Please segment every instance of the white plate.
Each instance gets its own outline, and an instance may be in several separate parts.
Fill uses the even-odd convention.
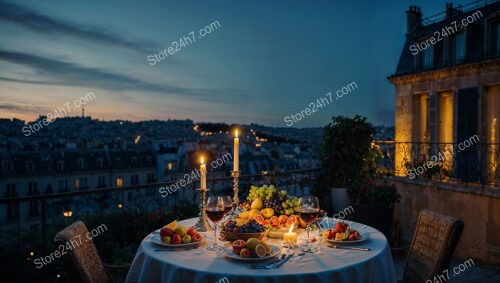
[[[360,232],[358,231],[358,232],[362,238],[358,240],[354,240],[350,241],[349,240],[345,241],[339,241],[333,240],[326,238],[322,239],[330,243],[335,244],[351,244],[360,243],[365,241],[369,238],[369,234],[368,233]]]
[[[151,237],[151,242],[157,245],[164,246],[162,247],[177,248],[181,248],[192,247],[200,244],[204,242],[206,238],[202,235],[202,240],[198,242],[189,243],[185,244],[167,244],[161,241],[160,237],[159,235],[155,235]]]
[[[236,260],[245,261],[249,262],[262,261],[273,258],[274,257],[280,254],[280,248],[275,246],[269,245],[270,246],[272,250],[270,254],[270,255],[260,258],[244,258],[232,253],[232,248],[231,246],[227,247],[225,247],[223,251],[225,256],[232,259]]]

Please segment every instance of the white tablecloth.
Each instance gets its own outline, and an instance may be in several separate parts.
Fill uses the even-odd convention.
[[[157,246],[150,241],[152,235],[147,236],[142,242],[136,254],[125,282],[142,282],[153,283],[157,282],[170,283],[202,283],[211,282],[248,283],[307,283],[330,282],[358,282],[362,283],[377,282],[389,283],[397,281],[392,258],[387,241],[383,234],[373,228],[363,225],[345,221],[362,232],[369,234],[369,238],[367,241],[353,246],[371,248],[371,251],[360,251],[335,249],[328,247],[323,242],[318,253],[292,257],[289,261],[278,269],[249,269],[245,263],[229,260],[218,251],[209,251],[205,248],[213,242],[213,231],[204,233],[208,238],[208,243],[196,249],[187,250],[155,251]],[[196,223],[197,219],[193,218],[179,222],[184,226],[191,227]],[[268,243],[279,246],[281,240],[269,239]]]

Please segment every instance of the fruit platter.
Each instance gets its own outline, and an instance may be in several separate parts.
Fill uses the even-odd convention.
[[[161,228],[159,234],[152,237],[152,242],[158,245],[169,247],[189,247],[194,246],[199,244],[204,241],[204,236],[197,231],[194,227],[187,228],[177,223],[177,221],[174,221]]]
[[[237,240],[233,242],[230,246],[226,246],[224,250],[225,256],[232,259],[246,261],[260,261],[269,259],[274,257],[280,254],[280,249],[277,247],[269,245],[262,241],[257,238],[250,238],[247,240]]]
[[[221,234],[225,240],[233,241],[234,240],[242,240],[246,241],[250,238],[257,238],[262,241],[266,235],[266,228],[260,223],[254,219],[248,221],[244,221],[240,219],[232,220],[234,219],[230,219],[223,223]]]
[[[265,185],[261,187],[251,186],[246,202],[239,205],[242,211],[235,220],[236,226],[238,227],[245,224],[249,221],[254,220],[265,227],[268,237],[275,238],[282,238],[283,234],[288,232],[293,223],[294,229],[306,227],[306,223],[302,221],[298,215],[299,207],[299,198],[295,196],[289,196],[285,190],[278,191],[273,185]]]
[[[340,221],[336,223],[335,227],[328,230],[322,232],[323,239],[331,243],[356,243],[361,242],[367,240],[368,236],[359,232],[359,231],[352,228],[345,222]]]

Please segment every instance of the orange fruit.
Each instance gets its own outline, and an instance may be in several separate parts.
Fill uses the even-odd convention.
[[[169,228],[173,230],[175,230],[175,229],[177,226],[177,220],[174,220],[174,221],[164,226],[165,227]]]
[[[335,237],[335,241],[342,241],[345,237],[345,233],[337,233]]]

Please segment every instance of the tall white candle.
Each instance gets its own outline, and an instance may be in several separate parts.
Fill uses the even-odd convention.
[[[202,155],[201,160],[200,170],[201,172],[201,177],[200,186],[202,190],[206,189],[206,164],[204,163],[204,159]]]
[[[234,162],[233,171],[239,171],[239,143],[238,132],[237,128],[235,132],[234,145]]]

